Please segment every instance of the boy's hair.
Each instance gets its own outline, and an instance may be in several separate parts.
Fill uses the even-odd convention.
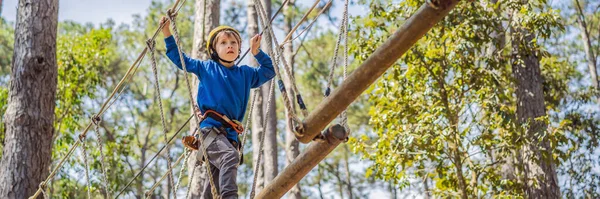
[[[217,53],[216,51],[215,44],[220,36],[221,35],[226,35],[230,37],[234,37],[238,42],[239,48],[237,49],[241,52],[241,37],[239,32],[233,28],[228,26],[220,26],[210,31],[209,36],[207,44],[207,51],[210,55],[211,59],[212,59],[217,62],[220,60],[227,63],[231,63],[235,60],[231,61],[227,61],[220,58]],[[238,54],[237,60],[238,59],[240,55]]]

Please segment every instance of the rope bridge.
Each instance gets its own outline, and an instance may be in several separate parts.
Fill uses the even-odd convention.
[[[278,81],[279,89],[282,95],[288,117],[297,139],[304,143],[312,142],[305,150],[258,194],[257,198],[278,198],[282,196],[338,145],[346,139],[348,135],[346,109],[361,93],[379,77],[428,31],[441,20],[458,4],[458,0],[429,0],[412,16],[386,41],[349,76],[347,76],[347,53],[348,0],[345,1],[344,14],[337,40],[326,92],[326,97],[312,112],[308,113],[296,86],[289,66],[282,56],[283,45],[299,37],[291,38],[292,34],[319,2],[317,0],[309,10],[286,37],[280,46],[272,30],[271,24],[288,0],[284,1],[274,16],[269,20],[260,0],[254,0],[256,9],[263,28],[261,35],[266,31],[271,37],[276,47],[275,52],[269,52],[270,57],[274,57],[274,67]],[[161,24],[150,39],[146,41],[146,46],[102,105],[99,112],[94,116],[64,157],[59,162],[46,179],[40,183],[39,188],[31,198],[35,198],[42,193],[45,198],[49,198],[44,191],[49,180],[53,178],[67,159],[80,144],[82,148],[88,189],[88,198],[91,197],[85,138],[90,128],[94,125],[96,133],[103,114],[120,96],[124,89],[126,84],[130,82],[147,52],[150,51],[154,80],[155,92],[160,93],[154,53],[155,38],[164,25]],[[165,149],[169,152],[169,144],[194,117],[196,123],[200,123],[203,118],[199,118],[196,114],[192,114],[182,126],[168,140],[165,124],[161,97],[157,93],[160,108],[163,137],[166,143],[114,198],[119,197],[151,162]],[[182,55],[179,34],[177,29],[175,17],[185,1],[177,0],[166,14],[171,22],[185,76],[190,103],[194,104],[191,87]],[[337,59],[337,53],[342,37],[345,41],[343,81],[335,91],[331,92],[330,87]],[[173,187],[173,199],[180,185],[184,166],[182,166],[176,185],[172,175],[173,165],[171,159],[167,156],[168,170],[146,193],[146,197],[150,197],[157,186],[162,180],[168,178],[169,186]],[[291,88],[296,94],[297,102],[305,119],[303,121],[296,115],[293,103],[286,94],[286,86],[279,70],[279,61],[283,63],[284,73],[291,81]],[[98,134],[97,139],[100,146],[102,179],[106,192],[105,198],[111,198],[106,171],[105,157],[102,151],[102,140]],[[335,125],[329,128],[321,134],[321,130],[341,114],[342,125]],[[183,160],[188,163],[190,151],[186,150],[179,156],[174,165],[178,164]],[[211,185],[211,192],[215,198],[220,198],[212,179],[211,172],[207,172]],[[261,150],[256,164],[260,164],[264,138],[264,133],[260,139],[259,145]],[[314,20],[299,35],[307,31],[322,13],[324,8]],[[255,193],[256,174],[250,197],[254,198]],[[270,88],[271,96],[275,81],[271,81]],[[244,132],[242,145],[247,138]],[[254,99],[251,104],[250,115],[254,104]],[[247,50],[237,64],[246,56]],[[330,5],[333,0],[329,0],[326,6]],[[198,136],[203,144],[202,136]],[[198,127],[192,133],[198,132]],[[195,175],[193,171],[190,180]],[[254,96],[258,95],[255,89]],[[206,160],[205,166],[209,166]],[[187,194],[189,198],[189,186]]]

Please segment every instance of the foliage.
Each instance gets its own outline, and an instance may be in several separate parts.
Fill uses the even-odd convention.
[[[461,2],[444,20],[439,23],[411,48],[369,91],[369,100],[373,105],[369,113],[372,117],[370,121],[376,135],[351,138],[352,148],[374,163],[367,171],[367,175],[394,182],[402,189],[410,180],[432,179],[433,183],[426,192],[442,197],[493,197],[521,195],[518,181],[503,178],[504,172],[500,166],[524,140],[515,119],[514,87],[510,69],[510,46],[504,42],[505,22],[525,29],[538,40],[518,47],[534,52],[540,52],[541,66],[545,80],[544,87],[547,110],[556,111],[573,95],[568,88],[570,80],[579,76],[574,67],[563,59],[547,52],[541,44],[543,40],[560,31],[562,26],[555,11],[547,7],[545,0],[524,4],[517,1],[500,1],[496,5],[479,2]],[[355,18],[357,25],[352,34],[363,35],[350,47],[357,60],[364,60],[392,33],[399,28],[399,24],[425,2],[419,1],[403,1],[399,4],[374,2],[370,4],[370,12],[367,16]],[[556,149],[568,141],[560,135],[566,132],[550,131],[549,137]],[[504,12],[511,13],[512,18],[505,16]],[[557,117],[558,123],[564,118]],[[521,38],[511,38],[517,42]]]
[[[561,192],[568,198],[577,198],[584,197],[593,198],[600,197],[600,172],[593,170],[594,165],[600,164],[594,154],[599,150],[598,141],[600,118],[597,118],[599,110],[593,107],[598,107],[598,90],[590,87],[589,76],[584,48],[584,40],[580,36],[582,32],[576,21],[578,11],[575,0],[554,6],[561,10],[562,20],[567,26],[567,32],[556,39],[546,43],[550,51],[561,55],[561,60],[577,67],[577,75],[570,80],[566,88],[570,94],[563,99],[560,104],[552,110],[557,114],[552,114],[550,120],[554,122],[551,128],[568,142],[557,150],[557,155],[562,164],[557,171],[562,178],[561,183]],[[579,0],[588,28],[595,27],[600,23],[600,15],[597,11],[600,4],[589,1]],[[600,32],[590,31],[590,38],[592,46],[592,51],[597,53],[599,48]],[[574,40],[573,35],[577,35]],[[559,69],[561,64],[557,64]],[[562,78],[558,76],[552,78]]]
[[[86,106],[90,99],[97,98],[98,88],[103,85],[104,76],[109,66],[110,61],[116,57],[115,51],[116,47],[113,42],[111,33],[109,29],[96,29],[89,27],[82,26],[73,22],[60,23],[59,32],[64,33],[58,36],[57,45],[58,78],[57,91],[57,101],[55,111],[55,127],[56,131],[55,136],[55,142],[53,148],[53,160],[57,161],[65,155],[74,143],[76,135],[84,127],[82,123],[91,121],[86,116],[91,117],[86,111]],[[54,191],[65,197],[82,194],[84,192],[78,192],[76,187],[82,185],[78,185],[66,176],[73,175],[68,171],[79,170],[78,174],[83,174],[83,168],[76,166],[76,160],[71,159],[70,163],[72,167],[59,173],[60,178],[53,182]],[[88,142],[88,157],[93,170],[99,168],[97,161],[93,161],[99,154],[90,152]],[[76,178],[84,179],[85,176]]]
[[[4,144],[4,139],[6,128],[5,130],[4,121],[4,114],[6,110],[7,106],[8,94],[8,89],[6,88],[0,88],[0,134],[0,151],[2,151]],[[0,152],[0,157],[2,157],[2,152]]]
[[[6,22],[4,18],[0,17],[0,150],[2,151],[4,140],[4,135],[5,131],[4,124],[4,115],[6,108],[8,97],[8,88],[9,70],[11,67],[13,51],[14,41],[14,26],[10,23]],[[1,152],[0,153],[0,157],[2,156]]]
[[[8,75],[12,59],[14,43],[14,24],[6,21],[5,19],[0,17],[0,85],[7,85],[7,79],[3,76]]]
[[[57,44],[58,80],[56,115],[57,129],[58,132],[75,132],[79,127],[77,124],[83,114],[83,103],[86,98],[96,98],[96,87],[101,84],[105,69],[107,67],[112,56],[115,56],[110,30],[92,30],[81,36],[69,34],[59,36]]]
[[[316,32],[314,37],[302,43],[298,50],[295,67],[296,77],[297,84],[309,111],[313,110],[324,98],[327,82],[331,68],[335,43],[337,39],[337,35],[330,31],[324,32]],[[367,110],[369,105],[365,97],[361,97],[348,107],[348,123],[351,129],[359,129],[365,126],[368,120]],[[337,60],[337,65],[331,87],[332,93],[343,80],[343,45],[339,46],[339,54]],[[348,74],[356,68],[359,62],[349,60],[348,70]],[[322,49],[322,51],[315,51],[309,49]],[[354,40],[351,37],[349,41]],[[318,31],[318,28],[313,29]]]

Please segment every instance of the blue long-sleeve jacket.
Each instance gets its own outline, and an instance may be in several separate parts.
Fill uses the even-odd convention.
[[[200,81],[198,87],[197,103],[201,111],[203,112],[209,109],[225,115],[230,118],[242,122],[249,99],[251,88],[257,88],[275,76],[274,70],[271,59],[265,52],[261,51],[254,56],[260,65],[259,67],[252,67],[245,65],[239,66],[235,65],[228,68],[219,63],[212,60],[203,61],[196,59],[192,59],[183,53],[183,59],[185,63],[187,72],[195,74]],[[182,66],[177,48],[177,45],[173,36],[165,38],[167,57],[181,70]],[[219,127],[223,125],[212,118],[206,118],[200,125],[200,127]],[[227,138],[237,141],[239,144],[237,133],[233,129],[228,128]]]

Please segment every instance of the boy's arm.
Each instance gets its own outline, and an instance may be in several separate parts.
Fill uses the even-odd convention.
[[[166,50],[166,54],[167,56],[178,68],[183,70],[177,47],[177,45],[173,36],[169,36],[165,38]],[[182,52],[184,62],[185,62],[187,72],[195,73],[200,76],[200,70],[202,67],[202,61],[190,58],[186,54]]]
[[[165,38],[166,50],[167,57],[175,64],[178,68],[183,70],[182,66],[181,61],[175,40],[170,31],[170,22],[166,16],[164,16],[160,19],[159,26],[163,28],[161,29]],[[199,76],[202,73],[198,70],[202,68],[202,62],[199,60],[192,59],[183,53],[183,59],[186,65],[186,69],[188,72],[195,73]]]
[[[252,88],[256,88],[260,86],[264,83],[272,79],[275,75],[274,69],[271,58],[265,53],[261,50],[259,50],[259,52],[255,55],[254,56],[258,63],[259,63],[259,67],[253,68],[252,67],[253,72],[253,76],[252,80],[251,85]]]

